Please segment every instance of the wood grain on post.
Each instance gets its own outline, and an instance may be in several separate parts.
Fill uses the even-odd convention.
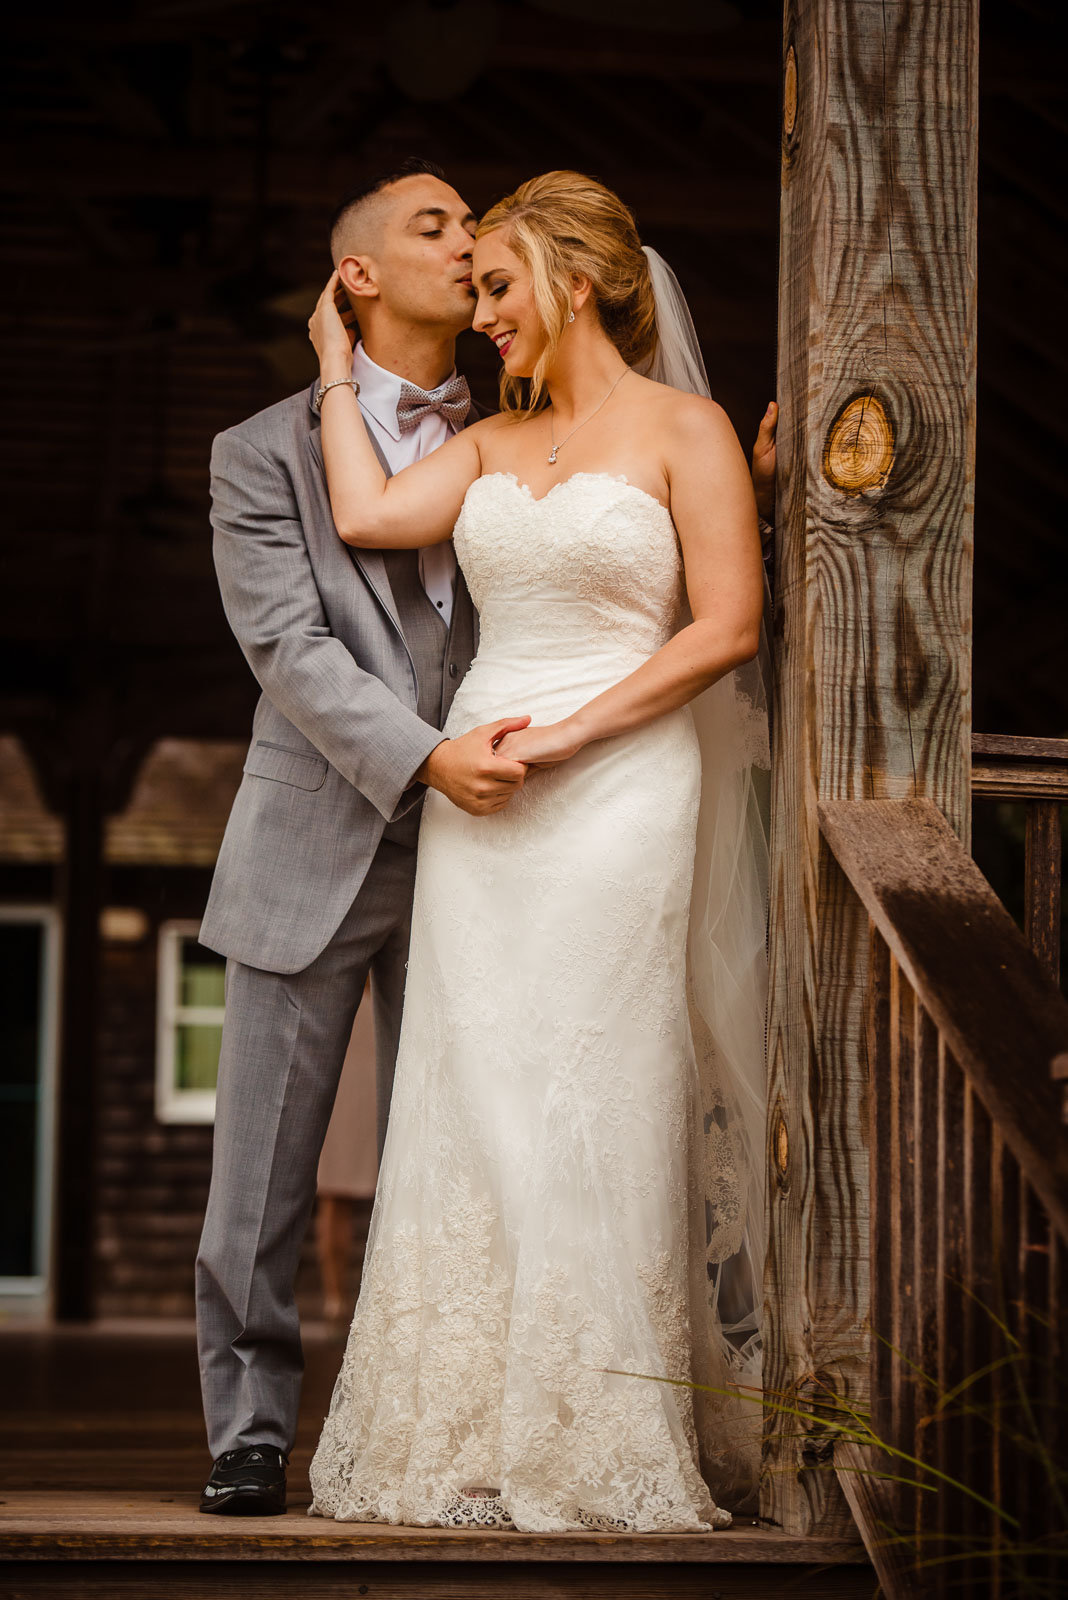
[[[780,402],[773,842],[769,1131],[789,1148],[788,1174],[769,1161],[766,1381],[770,1391],[788,1391],[814,1370],[832,1372],[837,1392],[864,1399],[868,1380],[869,1252],[865,1026],[868,922],[820,839],[816,808],[821,799],[923,796],[934,799],[966,840],[970,805],[970,605],[974,458],[977,0],[787,0],[785,14],[778,398]],[[763,1515],[795,1533],[841,1527],[846,1510],[831,1474],[807,1470],[797,1428],[768,1408]]]

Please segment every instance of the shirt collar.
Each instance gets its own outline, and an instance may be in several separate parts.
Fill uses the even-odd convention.
[[[366,353],[361,340],[356,343],[353,353],[352,371],[353,379],[360,385],[359,402],[364,411],[370,415],[395,442],[402,438],[397,418],[397,412],[403,380],[397,375],[379,366]],[[456,368],[442,383],[449,382],[456,374]]]

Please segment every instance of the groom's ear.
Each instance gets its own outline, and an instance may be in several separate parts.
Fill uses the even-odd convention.
[[[369,257],[359,257],[350,255],[342,258],[338,265],[339,280],[354,310],[358,311],[358,301],[379,297],[379,289],[374,277],[373,264]]]

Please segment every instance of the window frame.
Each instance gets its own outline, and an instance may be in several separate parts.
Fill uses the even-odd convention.
[[[158,930],[157,973],[157,1029],[155,1095],[155,1116],[163,1124],[213,1124],[215,1117],[216,1090],[179,1089],[175,1082],[175,1050],[177,1029],[180,1024],[222,1025],[225,1007],[195,1007],[179,1004],[179,989],[181,970],[180,954],[183,939],[199,937],[200,921],[187,919],[174,919],[160,923]]]

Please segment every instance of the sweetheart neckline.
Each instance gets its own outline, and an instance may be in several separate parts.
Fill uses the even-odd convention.
[[[623,474],[579,470],[554,484],[541,496],[535,496],[530,486],[520,480],[514,472],[499,470],[481,474],[475,482],[501,477],[511,482],[528,497],[532,504],[541,505],[557,491],[580,478],[601,479],[623,485],[641,496],[663,512],[671,519],[670,509],[655,496],[633,483]]]

